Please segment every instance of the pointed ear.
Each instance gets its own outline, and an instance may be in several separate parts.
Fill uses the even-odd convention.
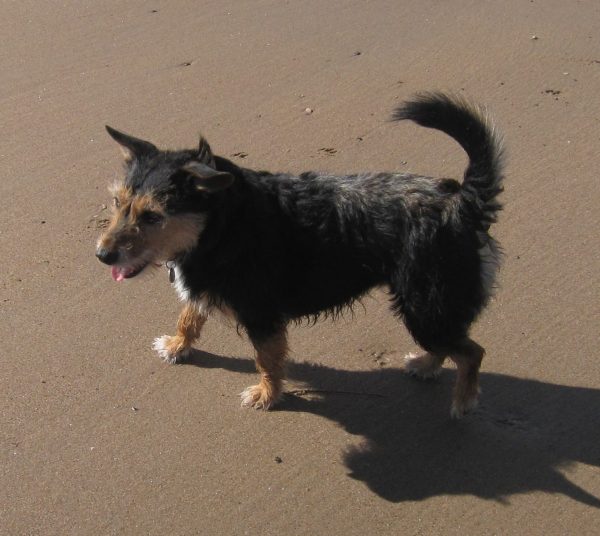
[[[205,138],[201,134],[199,142],[198,154],[197,158],[199,162],[203,163],[213,168],[215,167],[214,157],[210,146]]]
[[[130,160],[138,158],[145,155],[151,155],[157,153],[158,149],[151,143],[128,135],[110,127],[107,124],[105,127],[110,136],[119,144],[126,160]]]
[[[218,171],[200,162],[192,161],[181,168],[186,172],[192,175],[195,187],[199,190],[210,192],[218,191],[229,187],[234,181],[234,176],[229,173]]]

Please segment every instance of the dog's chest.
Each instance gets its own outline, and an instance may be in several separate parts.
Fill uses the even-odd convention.
[[[183,273],[180,267],[175,263],[170,269],[169,278],[173,287],[176,291],[180,300],[184,302],[189,301],[190,297],[190,292]]]
[[[205,294],[195,295],[193,297],[183,271],[179,266],[173,265],[169,270],[169,277],[172,285],[176,291],[180,300],[187,303],[193,303],[196,308],[198,313],[202,316],[207,317],[216,310],[229,319],[236,318],[236,316],[231,309],[224,305],[215,307],[209,300]]]

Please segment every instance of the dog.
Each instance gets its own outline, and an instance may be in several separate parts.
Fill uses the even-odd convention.
[[[269,410],[281,397],[289,323],[341,313],[376,286],[389,290],[391,309],[426,353],[406,356],[405,371],[422,379],[437,376],[447,356],[458,366],[450,415],[457,418],[476,406],[479,392],[478,377],[484,349],[469,337],[469,329],[491,297],[501,254],[499,244],[488,232],[502,206],[497,198],[503,189],[503,142],[484,110],[453,94],[420,93],[394,110],[392,120],[409,120],[449,135],[460,144],[470,158],[462,181],[403,173],[368,173],[339,176],[309,171],[298,175],[249,170],[213,153],[203,136],[196,150],[160,150],[152,143],[106,127],[125,155],[125,179],[113,186],[113,216],[97,242],[96,257],[110,267],[114,281],[130,280],[149,267],[166,263],[173,285],[184,303],[175,335],[156,338],[153,347],[164,361],[172,364],[185,359],[212,311],[228,312],[248,336],[255,349],[260,382],[242,392],[242,406]]]

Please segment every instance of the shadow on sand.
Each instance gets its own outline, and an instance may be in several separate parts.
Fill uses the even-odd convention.
[[[467,494],[505,502],[510,495],[535,491],[563,494],[588,505],[600,508],[600,499],[571,482],[560,472],[576,462],[600,467],[600,390],[556,385],[484,372],[481,377],[482,401],[478,409],[460,421],[453,421],[448,417],[454,372],[447,369],[436,382],[421,382],[408,377],[398,368],[385,368],[369,371],[347,371],[304,363],[289,363],[287,390],[298,394],[287,394],[277,407],[278,411],[305,412],[321,416],[341,425],[350,433],[364,438],[361,444],[343,453],[345,463],[352,478],[362,481],[374,492],[388,501],[401,502],[448,494]],[[216,368],[245,373],[255,373],[253,359],[231,358],[195,351],[187,364],[205,368]],[[294,383],[300,383],[305,389],[294,389]]]

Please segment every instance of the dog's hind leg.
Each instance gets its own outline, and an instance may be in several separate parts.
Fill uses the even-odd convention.
[[[423,314],[418,315],[405,309],[404,316],[405,323],[417,343],[428,352],[423,355],[416,357],[409,354],[405,359],[405,372],[423,379],[435,377],[439,372],[445,357],[449,356],[457,367],[457,377],[453,397],[453,401],[450,414],[454,418],[459,418],[477,405],[479,390],[478,380],[479,376],[479,370],[484,354],[484,349],[468,337],[468,322],[461,318],[451,310],[445,311],[443,315],[437,314]]]
[[[280,398],[284,373],[284,363],[288,348],[286,328],[282,328],[269,336],[255,336],[250,332],[251,339],[256,351],[256,366],[260,375],[260,383],[249,387],[241,393],[242,406],[267,410]]]
[[[479,391],[479,369],[485,352],[483,348],[471,339],[467,337],[457,344],[450,353],[450,358],[454,361],[457,366],[457,378],[454,390],[451,414],[452,418],[461,418],[466,412],[477,407]]]
[[[437,378],[436,377],[440,374],[442,365],[445,359],[445,355],[427,352],[421,355],[417,355],[410,353],[404,357],[404,371],[408,374],[424,380]]]
[[[152,349],[156,350],[161,358],[168,363],[172,364],[182,360],[188,355],[193,343],[200,335],[202,329],[208,317],[203,307],[195,302],[189,301],[186,304],[180,314],[177,324],[177,333],[173,336],[164,335],[155,339]]]

